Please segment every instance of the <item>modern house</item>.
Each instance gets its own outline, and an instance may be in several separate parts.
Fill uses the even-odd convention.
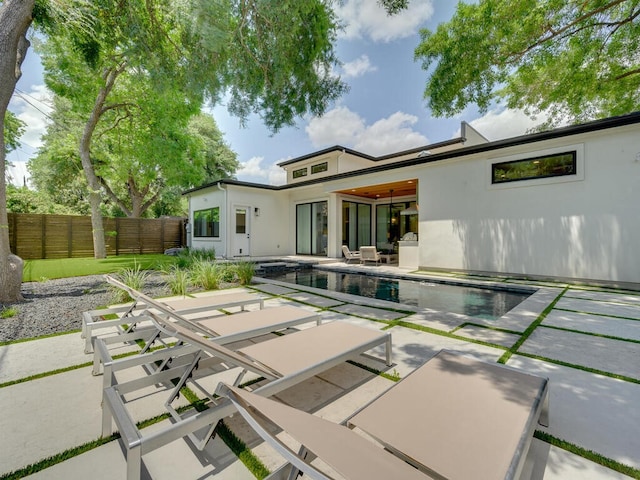
[[[279,187],[224,179],[183,193],[189,198],[190,244],[193,248],[215,248],[218,257],[306,255],[341,257],[343,244],[354,250],[366,245],[375,245],[388,261],[398,261],[400,268],[477,272],[592,281],[640,286],[640,112],[627,115],[491,142],[463,121],[459,138],[379,157],[337,146],[280,163],[287,173],[287,183]]]

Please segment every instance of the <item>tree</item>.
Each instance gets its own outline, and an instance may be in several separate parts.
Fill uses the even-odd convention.
[[[188,129],[190,136],[199,142],[197,152],[201,155],[204,166],[204,172],[205,176],[196,183],[206,183],[225,178],[232,178],[240,165],[237,159],[237,155],[225,141],[213,117],[202,112],[190,119]],[[184,187],[196,186],[195,183],[191,185],[181,185]]]
[[[0,177],[0,302],[22,301],[21,289],[22,261],[10,252],[8,216],[6,205],[7,193],[5,161],[6,161],[5,132],[5,115],[16,84],[21,75],[21,66],[30,43],[26,38],[26,33],[32,21],[32,12],[35,0],[5,0],[0,7],[0,165],[2,165]]]
[[[5,165],[6,156],[4,123],[8,105],[17,83],[21,76],[21,66],[30,45],[26,34],[34,19],[46,32],[60,18],[64,18],[64,27],[70,29],[75,27],[82,30],[86,24],[82,7],[86,0],[24,0],[4,0],[0,5],[0,164]],[[6,172],[3,167],[0,177],[0,302],[13,302],[23,300],[20,293],[23,261],[18,257],[11,254],[9,240],[7,206]]]
[[[450,21],[439,25],[435,33],[425,29],[421,33],[421,41],[414,55],[430,73],[424,95],[436,116],[453,116],[470,104],[477,104],[484,112],[495,99],[503,99],[509,108],[521,108],[532,114],[544,111],[550,117],[549,126],[567,121],[576,122],[617,115],[640,109],[640,0],[557,0],[542,2],[531,0],[516,2],[505,0],[482,0],[475,4],[459,3],[455,14]]]
[[[215,101],[223,94],[228,94],[230,111],[244,119],[252,112],[260,112],[266,124],[274,130],[293,122],[296,116],[309,112],[321,114],[328,103],[342,93],[345,87],[330,71],[337,60],[332,50],[337,27],[330,5],[321,0],[221,4],[202,0],[188,2],[131,0],[125,10],[108,0],[92,3],[94,23],[89,37],[74,31],[48,39],[54,53],[49,61],[45,60],[46,82],[52,90],[72,102],[74,111],[87,114],[80,142],[79,155],[88,186],[94,238],[94,255],[100,259],[106,255],[100,208],[102,191],[116,203],[118,196],[97,172],[93,143],[98,135],[142,110],[140,103],[117,94],[129,91],[138,84],[154,86],[155,94],[146,97],[147,102],[155,96],[182,100],[184,107],[155,111],[154,123],[201,106],[204,96]],[[149,192],[128,181],[130,190],[138,200]],[[132,147],[140,135],[139,130],[130,130],[128,141]],[[134,215],[149,204],[140,205],[134,201],[132,207]],[[130,78],[136,78],[124,88],[118,86]],[[60,61],[75,56],[76,60]]]
[[[90,64],[96,65],[106,53],[120,55],[123,61],[101,70],[102,85],[96,93],[79,151],[88,179],[93,216],[99,200],[100,186],[91,173],[91,139],[103,112],[114,108],[107,105],[107,99],[119,75],[127,69],[140,67],[160,88],[165,82],[177,82],[185,87],[184,95],[190,98],[204,94],[214,103],[227,94],[229,111],[245,120],[251,112],[259,113],[268,127],[275,131],[306,113],[321,115],[330,103],[343,93],[346,87],[332,72],[337,60],[334,49],[338,26],[329,0],[285,0],[274,2],[212,2],[208,0],[132,0],[128,2],[66,0],[9,0],[4,0],[0,6],[0,161],[4,165],[4,116],[16,83],[20,76],[20,65],[29,46],[26,33],[34,17],[51,18],[49,6],[57,6],[77,15],[66,15],[63,29],[56,30],[55,35],[66,34]],[[6,208],[6,181],[3,173],[0,181],[0,299],[16,300],[20,295],[19,286],[9,285],[9,244]],[[99,231],[94,250],[101,256],[105,253],[103,237]],[[87,21],[73,22],[80,17]]]
[[[109,126],[99,133],[93,141],[92,157],[96,172],[106,194],[102,207],[102,214],[112,216],[181,215],[185,212],[179,195],[183,190],[214,179],[231,177],[238,166],[236,155],[223,140],[222,134],[211,116],[203,113],[191,117],[186,125],[182,122],[175,123],[176,117],[163,115],[166,110],[176,111],[168,100],[148,95],[140,84],[130,85],[125,81],[124,90],[137,99],[135,111],[139,113],[125,118],[114,117]],[[29,161],[32,184],[41,192],[46,193],[55,202],[72,208],[82,214],[89,214],[86,183],[78,153],[78,144],[83,128],[82,118],[71,110],[71,101],[55,96],[47,130],[42,139],[43,143],[36,156]],[[152,99],[151,103],[140,100],[146,96]]]

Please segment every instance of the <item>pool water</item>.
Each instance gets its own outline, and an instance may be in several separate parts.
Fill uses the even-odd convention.
[[[268,276],[268,278],[279,281],[388,301],[412,306],[462,314],[472,317],[478,317],[486,319],[496,319],[505,314],[531,295],[531,292],[508,290],[501,290],[414,280],[396,279],[367,275],[313,269],[304,271],[290,272]]]

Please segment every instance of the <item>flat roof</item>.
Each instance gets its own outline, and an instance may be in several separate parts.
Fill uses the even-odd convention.
[[[557,128],[552,130],[524,135],[443,152],[370,167],[291,184],[277,186],[240,181],[232,179],[223,179],[187,190],[182,195],[186,195],[219,184],[225,184],[274,190],[283,190],[350,177],[410,166],[441,161],[452,158],[521,145],[613,128],[640,123],[640,111],[624,115],[602,119],[580,124]],[[344,150],[357,155],[375,160],[381,160],[396,156],[405,155],[413,152],[417,153],[428,148],[423,147],[382,157],[370,157],[356,151],[344,148]],[[315,153],[284,162],[278,165],[294,163],[323,153],[317,152]],[[321,151],[325,153],[337,150],[343,151],[343,147],[337,146]],[[430,148],[435,148],[433,145],[443,146],[439,144],[433,144]]]

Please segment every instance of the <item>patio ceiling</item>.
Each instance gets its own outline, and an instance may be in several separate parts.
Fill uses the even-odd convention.
[[[410,179],[407,180],[389,183],[365,186],[366,187],[357,187],[350,189],[339,190],[335,193],[341,193],[347,195],[362,197],[372,199],[383,198],[387,198],[391,197],[391,190],[393,190],[393,197],[412,196],[416,196],[417,179]]]

